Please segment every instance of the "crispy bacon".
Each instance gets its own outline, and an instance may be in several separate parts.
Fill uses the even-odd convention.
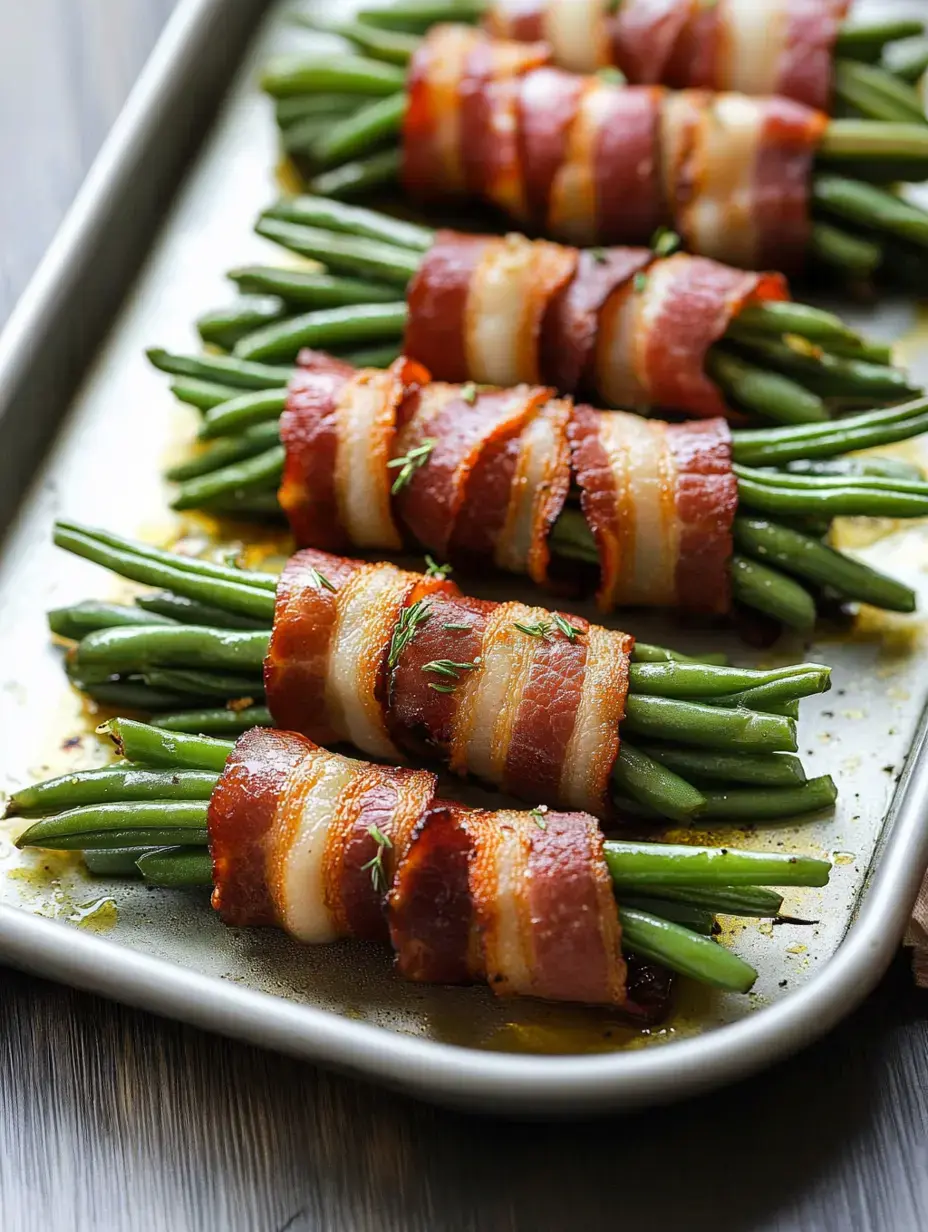
[[[547,40],[554,64],[577,72],[592,73],[607,63],[616,65],[631,84],[661,84],[679,88],[739,91],[755,95],[778,95],[824,110],[830,105],[835,44],[840,26],[849,8],[849,0],[718,0],[710,5],[703,0],[626,0],[610,7],[605,0],[497,0],[488,13],[484,26],[497,37],[523,41]]]
[[[281,438],[286,448],[286,462],[278,498],[300,540],[324,547],[401,548],[402,540],[391,514],[388,462],[392,454],[399,407],[408,396],[430,379],[426,369],[401,357],[386,372],[373,369],[356,370],[349,365],[316,352],[303,352],[288,391],[287,405],[281,420]]]
[[[737,483],[731,471],[730,433],[721,419],[699,424],[669,425],[621,413],[602,416],[586,407],[577,407],[571,427],[573,462],[584,514],[598,545],[601,568],[600,605],[606,610],[618,604],[675,606],[698,612],[726,612],[730,605],[731,532],[737,504]]]
[[[826,122],[823,114],[791,100],[755,97],[758,76],[779,80],[777,50],[771,55],[755,0],[723,0],[709,8],[630,0],[615,16],[600,15],[616,27],[613,45],[639,81],[658,81],[662,75],[691,87],[676,95],[657,85],[629,86],[574,74],[546,63],[545,46],[492,40],[478,31],[442,26],[427,35],[414,66],[406,131],[407,187],[414,196],[455,195],[481,198],[520,224],[579,245],[647,242],[658,226],[675,227],[693,252],[754,269],[775,255],[777,268],[800,269],[808,245],[810,168]],[[485,247],[470,278],[467,303],[480,311],[464,332],[464,345],[457,355],[477,378],[500,383],[538,379],[518,356],[517,339],[526,337],[523,307],[545,284],[539,271],[529,280],[527,262],[536,262],[556,290],[559,274],[553,251],[512,242]],[[544,21],[561,37],[566,29],[579,30],[578,0],[548,0]],[[805,23],[781,0],[774,26],[778,46]],[[421,92],[442,101],[431,106],[441,120],[422,126]],[[607,45],[591,33],[588,50]],[[431,357],[408,347],[428,364]]]
[[[430,772],[377,766],[328,752],[295,733],[257,728],[239,738],[210,801],[208,824],[214,879],[213,905],[227,925],[278,925],[303,943],[322,943],[344,937],[386,941],[387,931],[381,903],[414,829],[433,801],[437,779]],[[378,860],[378,872],[371,874],[371,860]]]
[[[626,967],[621,952],[621,928],[599,827],[588,813],[480,811],[435,799],[436,779],[427,772],[373,765],[324,750],[298,734],[254,728],[238,739],[210,802],[208,825],[214,872],[213,904],[225,923],[238,926],[277,925],[303,944],[321,944],[344,938],[392,942],[400,973],[416,981],[450,983],[485,982],[501,996],[519,995],[616,1007],[626,1005]],[[630,1014],[639,1020],[654,1020],[667,1008],[667,979],[658,969],[636,970]]]
[[[266,701],[276,721],[314,738],[350,742],[369,754],[400,760],[403,751],[436,753],[456,773],[473,775],[520,796],[556,806],[583,807],[607,816],[611,807],[610,778],[619,749],[619,728],[624,712],[633,639],[626,634],[594,628],[582,620],[515,603],[495,604],[464,598],[450,581],[408,573],[389,565],[367,565],[309,550],[298,553],[288,564],[280,581],[276,617],[265,666]]]
[[[617,1006],[624,1004],[626,971],[620,948],[621,934],[616,905],[602,853],[602,838],[594,819],[584,814],[548,813],[541,818],[518,812],[480,813],[449,805],[432,810],[414,835],[388,899],[390,930],[400,972],[412,980],[453,982],[486,981],[498,996],[521,995]]]

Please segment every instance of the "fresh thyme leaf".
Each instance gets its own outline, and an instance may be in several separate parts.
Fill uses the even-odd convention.
[[[605,264],[607,260],[607,255],[604,249],[600,247],[595,247],[588,250],[589,254],[596,263],[601,264]]]
[[[646,289],[648,281],[647,274],[643,271],[639,271],[635,276],[633,281],[634,291],[640,293]]]
[[[430,682],[429,687],[437,692],[447,694],[453,694],[456,690],[453,684],[448,685],[434,682]]]
[[[679,235],[671,229],[666,227],[659,227],[653,235],[650,246],[657,256],[666,257],[677,251],[682,246],[682,241]]]
[[[387,468],[401,468],[391,488],[391,493],[395,495],[409,483],[417,470],[424,465],[437,442],[435,438],[426,438],[417,446],[409,450],[407,454],[390,460],[387,464]]]
[[[535,819],[535,823],[541,830],[546,831],[547,825],[545,818],[548,808],[545,804],[530,810],[530,815]]]
[[[555,613],[552,618],[555,625],[558,629],[572,644],[582,632],[559,614]]]
[[[472,671],[478,669],[479,661],[469,662],[458,662],[446,659],[429,662],[421,667],[424,672],[431,672],[456,679],[460,678],[460,671]]]
[[[426,577],[436,577],[440,579],[445,579],[453,572],[451,564],[438,564],[428,553],[425,557],[427,567],[425,574]]]
[[[377,825],[368,826],[368,832],[378,845],[378,850],[373,858],[361,866],[364,871],[370,869],[372,886],[375,892],[381,893],[385,892],[387,885],[386,875],[383,863],[384,852],[393,846],[390,838],[381,831]]]
[[[535,622],[531,624],[527,624],[515,621],[514,626],[522,632],[532,637],[541,638],[545,638],[551,633],[551,626],[550,622],[544,621]]]
[[[401,612],[392,636],[388,656],[388,669],[395,668],[403,652],[412,641],[420,626],[428,620],[431,614],[429,600],[421,599],[405,608]]]
[[[462,623],[449,623],[451,622],[443,624],[442,628],[446,630],[461,631],[468,631],[473,627],[468,624]]]
[[[618,85],[623,85],[627,84],[627,77],[622,71],[615,66],[607,66],[597,70],[596,75],[599,79],[609,84]]]
[[[334,593],[337,593],[337,589],[328,578],[326,578],[323,574],[313,567],[310,567],[308,572],[310,578],[317,588],[321,589],[325,588]]]
[[[472,405],[475,403],[478,393],[478,388],[475,382],[468,382],[462,386],[460,397],[467,404]]]

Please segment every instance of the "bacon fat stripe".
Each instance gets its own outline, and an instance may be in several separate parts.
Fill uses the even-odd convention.
[[[597,543],[602,571],[599,603],[606,611],[617,605],[678,606],[695,612],[722,613],[729,610],[733,520],[737,507],[737,483],[731,471],[731,437],[723,420],[673,425],[618,412],[603,416],[587,407],[577,407],[570,428],[574,472],[580,489],[583,512]]]
[[[658,225],[674,227],[694,252],[754,269],[775,258],[776,268],[801,269],[811,230],[809,188],[813,159],[827,121],[824,114],[791,99],[750,96],[712,81],[704,57],[708,35],[683,57],[697,79],[678,95],[656,85],[625,86],[595,77],[581,77],[545,63],[544,45],[496,41],[478,30],[448,25],[434,27],[413,57],[410,73],[410,103],[404,130],[404,182],[411,195],[420,199],[468,196],[487,201],[524,227],[584,246],[596,243],[647,244]],[[509,333],[529,334],[534,304],[526,292],[570,277],[553,251],[508,241],[506,247],[453,254],[478,265],[470,295],[483,303],[478,324],[487,325],[484,337],[468,334],[470,372],[491,361],[498,365],[498,350],[516,355]],[[739,80],[756,81],[758,63],[767,73],[771,60],[752,0],[723,0],[700,16],[717,54],[731,57]],[[670,38],[668,72],[674,67],[673,46],[689,44],[686,24],[680,33],[673,12],[664,3],[657,25]],[[559,31],[572,26],[572,12],[587,5],[573,0],[549,6]],[[806,21],[788,21],[786,10],[778,26],[786,43]],[[504,383],[538,379],[522,366],[519,375],[476,376]],[[637,27],[643,16],[621,6],[622,19]],[[738,16],[732,43],[724,18]],[[526,283],[531,252],[539,270]],[[791,63],[798,64],[803,54],[790,43]]]
[[[363,564],[305,549],[289,561],[280,581],[277,610],[265,667],[266,701],[275,721],[314,739],[351,742],[368,754],[400,760],[404,752],[436,755],[457,774],[474,776],[521,797],[608,815],[611,808],[610,778],[619,750],[619,730],[624,714],[633,639],[625,633],[595,628],[581,619],[515,603],[499,604],[467,599],[452,582],[405,572],[391,565]]]
[[[435,800],[436,778],[427,772],[374,765],[327,751],[294,733],[254,728],[238,739],[210,802],[208,825],[214,872],[213,905],[227,925],[277,925],[302,944],[323,944],[343,938],[393,942],[400,972],[414,980],[449,983],[486,982],[497,993],[622,1007],[626,1000],[626,968],[621,953],[621,930],[598,823],[586,813],[477,811]]]
[[[606,0],[497,0],[486,18],[486,28],[495,36],[524,42],[545,40],[558,67],[587,74],[607,65],[618,66],[631,84],[653,84],[786,97],[824,111],[831,103],[834,50],[838,33],[849,8],[849,0],[720,0],[710,5],[703,0],[623,0],[618,6]]]

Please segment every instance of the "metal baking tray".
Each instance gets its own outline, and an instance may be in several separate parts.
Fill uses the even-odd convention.
[[[725,938],[761,970],[756,991],[747,999],[685,990],[672,1020],[649,1035],[631,1031],[601,1011],[497,1001],[484,989],[423,988],[395,979],[387,954],[360,945],[304,949],[269,931],[224,929],[200,895],[173,894],[86,877],[75,857],[18,852],[0,829],[0,958],[24,968],[205,1027],[381,1082],[432,1101],[512,1115],[575,1115],[667,1101],[740,1077],[803,1045],[838,1022],[877,981],[898,944],[928,856],[928,765],[924,753],[928,640],[925,620],[864,612],[853,630],[827,628],[809,650],[787,641],[766,658],[780,662],[806,654],[833,664],[835,689],[805,707],[801,747],[813,772],[833,772],[842,788],[838,813],[786,827],[763,827],[747,837],[752,845],[826,853],[836,860],[827,890],[793,892],[786,903],[793,914],[819,922],[806,927],[749,925]],[[0,789],[9,790],[36,777],[92,763],[101,757],[90,716],[67,687],[42,617],[49,606],[121,591],[103,571],[52,548],[49,528],[59,513],[133,534],[162,538],[178,533],[159,475],[159,463],[179,451],[192,432],[193,414],[175,405],[143,356],[144,346],[195,347],[194,316],[227,300],[226,267],[281,254],[250,231],[255,215],[276,193],[276,144],[269,108],[255,86],[256,68],[270,53],[313,40],[259,0],[182,0],[80,197],[0,342],[0,514],[7,529],[0,564]],[[917,586],[928,609],[928,530],[887,524],[868,529],[862,551]],[[859,322],[883,337],[903,338],[908,358],[928,384],[928,346],[920,347],[915,309],[900,301],[862,315]],[[624,621],[638,636],[692,648],[693,632],[638,612]],[[219,115],[180,189],[181,174],[219,102]],[[727,646],[732,637],[704,633],[702,648]]]

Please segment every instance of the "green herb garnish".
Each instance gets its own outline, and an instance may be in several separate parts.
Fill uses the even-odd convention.
[[[378,849],[376,855],[362,866],[363,870],[370,869],[372,886],[376,893],[384,893],[387,888],[387,881],[383,863],[384,851],[393,847],[391,840],[374,824],[368,827],[368,832],[378,845]]]
[[[430,617],[430,605],[427,599],[421,599],[407,607],[403,609],[399,617],[392,636],[388,656],[388,669],[395,668],[402,654],[414,638],[418,630]]]
[[[391,488],[391,493],[395,495],[409,483],[417,470],[424,465],[437,442],[435,438],[426,438],[417,446],[409,450],[407,454],[390,460],[387,464],[387,468],[401,468]]]

